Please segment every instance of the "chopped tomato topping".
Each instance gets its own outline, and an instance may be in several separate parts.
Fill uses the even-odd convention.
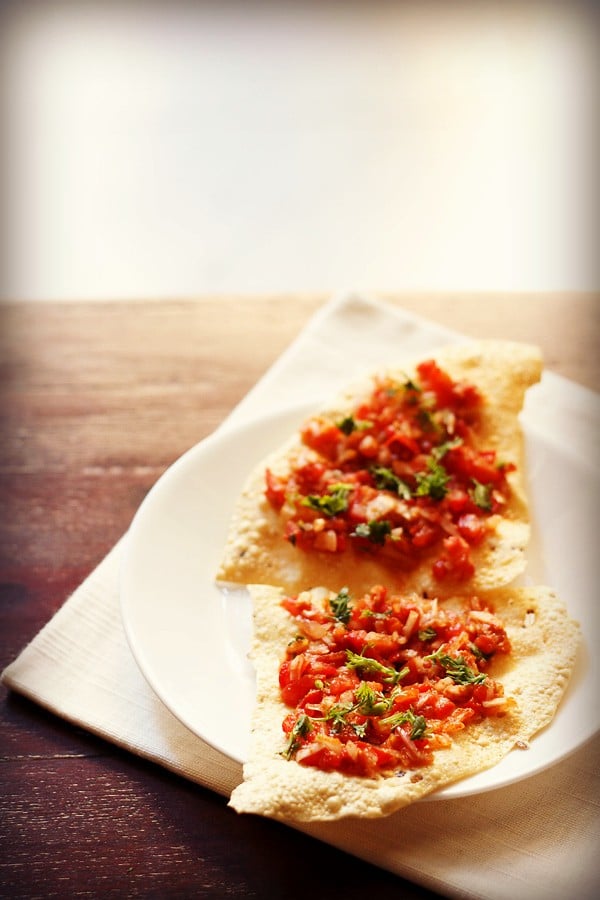
[[[380,584],[354,601],[345,589],[336,596],[317,591],[304,593],[298,598],[285,598],[282,604],[297,624],[300,636],[289,643],[279,674],[281,698],[291,708],[281,724],[288,741],[283,755],[304,765],[370,777],[393,771],[402,772],[432,764],[435,752],[450,747],[453,734],[486,717],[505,715],[513,701],[504,697],[503,686],[489,675],[490,660],[498,654],[510,654],[510,642],[501,621],[477,596],[467,599],[462,609],[448,609],[436,600],[394,595]],[[306,622],[319,627],[314,637],[306,636]]]
[[[497,460],[495,451],[480,445],[478,430],[484,399],[473,385],[455,381],[431,359],[417,366],[417,380],[376,379],[370,397],[343,418],[335,421],[322,415],[309,419],[301,430],[301,439],[307,450],[306,457],[299,460],[285,477],[266,470],[265,497],[281,517],[283,537],[300,551],[308,553],[341,554],[354,550],[379,558],[391,567],[406,570],[428,564],[437,579],[460,582],[473,575],[471,548],[483,541],[495,525],[487,521],[509,501],[511,488],[506,478],[515,465]]]

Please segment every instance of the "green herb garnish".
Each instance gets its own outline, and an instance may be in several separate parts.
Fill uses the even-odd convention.
[[[378,490],[388,490],[398,495],[404,499],[410,499],[411,495],[411,490],[408,484],[396,475],[391,469],[381,466],[373,466],[370,470],[375,482],[375,485]]]
[[[482,684],[486,679],[485,673],[479,673],[470,668],[462,656],[455,657],[451,657],[440,648],[437,652],[423,658],[433,660],[439,663],[444,669],[447,675],[457,684],[465,685],[470,684]]]
[[[461,438],[458,437],[447,441],[433,448],[431,454],[433,458],[437,461],[441,460],[445,456],[448,451],[460,446],[463,442]]]
[[[406,380],[402,383],[405,390],[415,392],[421,392],[420,386],[413,381],[410,377],[404,376]]]
[[[418,410],[417,417],[418,423],[424,432],[440,432],[440,427],[435,420],[431,411],[423,407]]]
[[[374,520],[367,523],[361,523],[357,525],[351,536],[365,538],[375,544],[384,545],[386,536],[391,533],[391,526],[388,520]]]
[[[416,496],[428,496],[435,500],[442,500],[445,496],[448,490],[447,485],[450,477],[443,465],[436,461],[433,457],[429,457],[427,461],[429,471],[416,472],[417,487],[415,493]]]
[[[426,729],[426,719],[420,715],[416,715],[411,709],[394,714],[381,720],[381,724],[388,725],[393,729],[408,722],[411,726],[410,739],[415,740],[421,738],[425,735]]]
[[[329,600],[329,603],[333,617],[339,621],[345,624],[348,622],[351,616],[352,609],[350,605],[350,595],[347,587],[343,587],[335,598]]]
[[[338,733],[344,726],[352,728],[358,737],[364,738],[366,733],[367,723],[347,722],[347,716],[358,708],[358,704],[353,704],[348,706],[335,705],[328,711],[323,720],[331,723],[331,732]]]
[[[410,671],[406,666],[400,670],[386,666],[372,658],[365,657],[347,649],[346,654],[347,659],[346,663],[349,667],[360,671],[364,674],[378,674],[383,676],[381,680],[385,683],[394,685]]]
[[[351,434],[356,430],[362,431],[367,430],[373,427],[373,423],[366,420],[357,420],[351,415],[346,416],[336,423],[336,427],[347,436]]]
[[[349,713],[353,711],[354,707],[353,705],[344,706],[339,704],[336,704],[329,709],[324,717],[324,721],[327,721],[331,723],[331,730],[334,732],[339,732],[343,726],[347,724],[346,718]]]
[[[418,631],[418,639],[425,642],[432,640],[437,636],[437,632],[432,628],[427,628]]]
[[[302,505],[307,506],[328,516],[332,517],[346,511],[348,507],[348,495],[353,489],[351,485],[340,483],[331,486],[327,494],[319,495],[308,495],[301,500]]]
[[[447,485],[450,478],[445,468],[440,462],[448,451],[462,444],[462,438],[456,438],[445,442],[435,447],[427,459],[428,470],[416,473],[417,486],[415,496],[428,496],[435,500],[442,500],[447,492]]]
[[[492,501],[491,497],[492,493],[492,484],[482,484],[473,478],[473,487],[469,492],[471,498],[478,507],[486,511],[490,511],[492,508]]]
[[[372,715],[379,716],[388,711],[391,701],[385,698],[382,692],[376,690],[365,682],[361,682],[356,691],[356,701],[355,710],[364,715]]]
[[[301,714],[295,723],[289,735],[286,747],[282,754],[287,760],[291,759],[302,743],[298,738],[308,735],[312,729],[312,725],[309,718],[306,714]]]

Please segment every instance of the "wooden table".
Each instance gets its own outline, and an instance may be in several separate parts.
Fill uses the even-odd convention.
[[[1,576],[0,667],[6,666],[47,621],[125,531],[139,503],[165,468],[189,447],[212,432],[327,297],[284,295],[268,297],[207,297],[196,301],[10,304],[1,307],[0,336],[2,440],[0,471],[2,502],[0,557]],[[363,899],[377,891],[420,900],[435,895],[271,821],[235,815],[223,799],[64,722],[2,688],[0,763],[0,897],[227,897],[272,898],[341,897]],[[596,390],[600,389],[598,355],[599,295],[526,296],[456,296],[388,297],[392,302],[474,336],[535,340],[542,346],[548,367]],[[315,871],[321,871],[319,890],[310,885]]]

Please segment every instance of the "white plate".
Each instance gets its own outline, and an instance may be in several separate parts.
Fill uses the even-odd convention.
[[[139,667],[162,702],[193,732],[226,755],[242,763],[246,758],[255,688],[253,669],[247,658],[251,635],[250,600],[245,590],[222,591],[213,583],[234,503],[250,468],[287,437],[308,411],[297,409],[236,428],[216,433],[187,452],[165,472],[141,504],[127,535],[121,577],[122,610],[126,633]],[[599,634],[597,605],[598,555],[594,548],[599,475],[584,458],[526,426],[526,442],[534,534],[525,582],[551,585],[567,603],[572,616],[582,622],[585,637]],[[597,701],[598,654],[582,648],[567,693],[551,725],[534,738],[528,751],[514,751],[495,767],[436,792],[431,799],[461,797],[510,784],[556,763],[594,734],[600,726],[600,705]]]

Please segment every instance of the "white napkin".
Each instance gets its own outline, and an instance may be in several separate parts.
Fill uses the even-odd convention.
[[[600,883],[597,855],[600,844],[600,741],[597,736],[570,757],[542,773],[511,786],[467,798],[418,803],[390,817],[374,821],[347,821],[303,826],[301,830],[332,845],[450,897],[497,900],[585,898],[593,896]],[[226,796],[241,779],[241,766],[204,743],[181,724],[152,692],[136,665],[125,638],[120,615],[118,587],[121,540],[2,675],[5,684],[74,723]],[[265,413],[308,401],[321,401],[363,370],[429,350],[462,337],[374,299],[346,294],[325,304],[286,351],[220,427],[226,428]],[[555,376],[545,376],[532,407],[538,424],[569,416],[569,426],[593,440],[597,435],[597,396]],[[553,391],[543,391],[550,377]]]

